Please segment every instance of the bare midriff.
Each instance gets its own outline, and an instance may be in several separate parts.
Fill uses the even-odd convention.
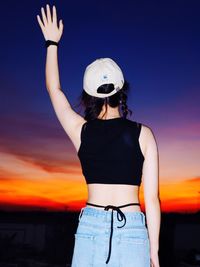
[[[108,205],[120,206],[123,205],[130,203],[139,203],[139,186],[135,185],[119,184],[106,184],[90,183],[92,184],[87,184],[88,192],[88,197],[87,202],[99,205],[107,206]],[[123,211],[141,211],[141,209],[139,205],[133,205],[131,206],[123,207]],[[99,209],[103,209],[100,207],[93,207]],[[86,206],[91,207],[90,205],[86,205]]]

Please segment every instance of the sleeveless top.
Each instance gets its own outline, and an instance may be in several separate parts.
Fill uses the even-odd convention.
[[[95,183],[104,184],[119,184],[140,185],[141,183],[142,170],[144,159],[144,157],[140,148],[139,139],[141,128],[141,123],[120,117],[104,120],[97,118],[93,120],[85,122],[82,126],[80,137],[81,139],[81,143],[77,154],[81,164],[82,172],[85,178],[87,184]]]

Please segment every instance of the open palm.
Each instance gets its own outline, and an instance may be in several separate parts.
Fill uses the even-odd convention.
[[[41,9],[42,17],[42,21],[39,15],[37,15],[37,19],[40,27],[44,36],[45,40],[51,40],[57,42],[59,42],[61,38],[63,31],[64,26],[62,20],[59,21],[59,26],[58,28],[57,21],[57,17],[56,8],[54,5],[52,11],[52,17],[49,5],[47,3],[46,7],[46,11],[47,15],[46,16],[43,6]]]

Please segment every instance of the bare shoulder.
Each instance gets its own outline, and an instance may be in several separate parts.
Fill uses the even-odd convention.
[[[143,155],[145,156],[147,152],[147,150],[151,149],[151,150],[155,149],[153,150],[157,149],[156,137],[155,136],[154,132],[150,126],[145,124],[141,123],[141,130],[139,140],[140,143],[141,141],[142,152],[143,150]]]
[[[146,210],[148,210],[151,204],[151,200],[154,200],[158,198],[159,190],[159,160],[158,149],[154,132],[151,127],[147,125],[143,125],[142,128],[142,132],[144,140],[145,146],[145,158],[143,166],[142,175],[142,180],[144,188],[144,195]]]
[[[49,91],[49,95],[54,109],[57,117],[61,125],[68,136],[71,140],[77,151],[80,144],[80,134],[82,127],[82,126],[86,121],[82,116],[73,109],[69,102],[64,93],[61,89],[55,89],[51,91]]]
[[[146,138],[153,138],[154,136],[154,135],[153,131],[151,127],[145,124],[141,123],[141,134]]]

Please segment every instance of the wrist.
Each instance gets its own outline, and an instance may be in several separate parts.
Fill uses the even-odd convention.
[[[58,47],[59,46],[59,42],[58,42],[51,40],[49,40],[49,39],[45,41],[45,47],[48,48],[50,46]]]
[[[159,251],[158,253],[158,250],[150,250],[150,254],[152,255],[156,255],[154,256],[158,255]]]
[[[49,45],[49,46],[45,48],[48,50],[57,50],[59,48],[55,45]]]

